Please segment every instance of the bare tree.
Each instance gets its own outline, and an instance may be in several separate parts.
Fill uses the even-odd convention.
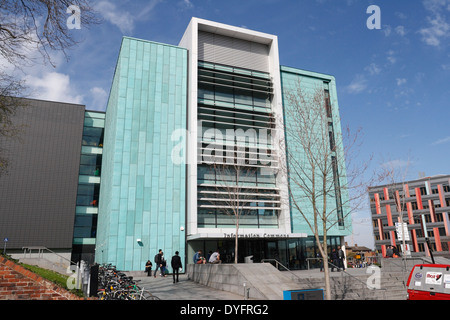
[[[19,138],[19,134],[22,127],[13,121],[13,119],[18,107],[26,107],[26,102],[22,101],[16,97],[21,95],[26,89],[23,82],[16,80],[11,76],[0,72],[0,141],[8,139],[12,139]],[[7,173],[9,163],[8,158],[5,154],[7,151],[5,145],[0,143],[0,176]]]
[[[215,173],[218,178],[216,182],[214,200],[210,200],[213,205],[223,214],[231,217],[235,226],[235,232],[234,236],[235,244],[235,252],[234,263],[238,263],[238,247],[239,231],[241,224],[241,219],[245,212],[251,209],[250,204],[255,198],[256,189],[249,186],[244,186],[244,181],[248,177],[253,177],[256,173],[255,169],[251,167],[246,167],[238,164],[230,165],[215,163],[211,168]]]
[[[221,131],[215,130],[216,142],[209,145],[203,157],[203,164],[206,164],[210,175],[214,177],[215,182],[212,190],[207,191],[208,196],[205,198],[210,204],[206,206],[217,209],[222,214],[231,217],[235,226],[235,253],[234,262],[238,264],[238,246],[239,232],[241,225],[241,219],[248,214],[252,217],[259,219],[258,214],[259,209],[264,210],[266,207],[259,206],[260,203],[272,203],[269,198],[273,197],[278,199],[278,195],[263,194],[257,186],[257,176],[261,176],[261,170],[270,168],[265,164],[263,165],[258,157],[257,149],[255,145],[257,137],[256,131],[250,129],[245,133],[239,130],[233,131],[232,135],[228,131],[227,142],[233,141],[233,145],[226,148],[226,156],[223,152],[224,144]],[[245,147],[245,134],[249,134],[252,138],[249,146]],[[270,174],[269,171],[264,171],[264,175]]]
[[[366,181],[365,173],[368,168],[368,162],[356,163],[356,154],[360,145],[360,130],[353,134],[347,127],[342,133],[336,126],[337,116],[333,114],[333,110],[328,92],[322,86],[307,90],[303,88],[300,81],[286,94],[285,105],[285,141],[279,145],[286,147],[287,166],[282,170],[287,174],[289,192],[292,209],[300,214],[292,214],[300,217],[306,222],[315,238],[321,256],[323,260],[326,295],[327,300],[331,299],[329,271],[327,236],[329,230],[334,227],[345,228],[344,222],[347,216],[360,207],[366,199],[367,188],[371,183]]]
[[[88,0],[5,0],[0,2],[0,60],[19,70],[37,63],[37,57],[41,56],[44,63],[49,62],[54,66],[51,57],[51,52],[63,52],[66,58],[69,58],[68,51],[78,43],[74,31],[68,28],[68,18],[75,14],[82,27],[88,27],[101,22]],[[19,127],[14,125],[13,117],[19,107],[25,107],[25,102],[22,98],[27,96],[27,87],[24,81],[11,75],[11,71],[7,71],[6,66],[0,64],[0,80],[0,138],[11,138],[16,137],[19,131]],[[8,164],[4,146],[0,146],[0,175],[6,172]]]
[[[68,26],[68,20],[70,16],[76,14],[83,29],[101,22],[88,0],[6,0],[0,2],[0,56],[7,60],[11,64],[18,66],[31,59],[30,50],[38,50],[39,52],[46,61],[51,62],[50,52],[55,51],[63,52],[68,59],[68,50],[78,44],[75,33]]]

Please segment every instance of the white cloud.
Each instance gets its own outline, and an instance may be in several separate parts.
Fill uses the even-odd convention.
[[[422,41],[431,46],[439,46],[444,38],[448,37],[448,33],[450,30],[450,26],[440,14],[438,14],[433,18],[428,17],[428,21],[430,25],[429,27],[420,29],[418,32],[422,35]]]
[[[396,12],[395,15],[401,19],[403,20],[408,18],[407,17],[404,13],[400,12]]]
[[[69,103],[82,104],[83,102],[83,96],[76,93],[70,82],[70,77],[67,75],[55,72],[50,72],[41,77],[33,76],[29,75],[24,78],[31,92],[31,97],[37,99]]]
[[[357,94],[363,91],[367,88],[367,81],[363,75],[356,75],[355,77],[350,84],[346,88],[349,93],[353,94]]]
[[[450,136],[434,141],[432,144],[433,145],[438,145],[446,143],[449,143],[450,141]]]
[[[394,169],[398,169],[407,167],[411,165],[411,161],[407,161],[399,159],[395,159],[397,160],[392,160],[381,164],[381,168],[382,167],[386,169],[390,169],[392,170]]]
[[[130,34],[134,29],[134,16],[130,12],[123,10],[118,9],[115,4],[108,1],[101,1],[94,7],[102,16],[105,20],[118,27],[122,33],[126,34]]]
[[[434,13],[440,12],[443,9],[448,9],[446,10],[450,11],[450,0],[424,0],[423,2],[425,9],[430,11]]]
[[[385,36],[388,37],[395,31],[395,33],[403,37],[404,36],[406,35],[406,31],[405,27],[400,25],[394,28],[389,25],[383,25],[383,26],[382,30]]]
[[[370,65],[365,68],[365,70],[369,72],[370,75],[375,75],[380,73],[381,72],[381,68],[376,64],[375,63],[371,63]]]
[[[397,78],[396,81],[398,86],[400,86],[406,83],[408,81],[404,78]]]
[[[184,0],[182,1],[184,5],[188,8],[190,8],[194,7],[193,3],[189,0]]]
[[[450,10],[450,0],[424,0],[423,4],[425,8],[430,14],[427,19],[429,26],[421,29],[417,32],[422,35],[422,41],[431,46],[440,46],[441,42],[449,36],[448,33],[450,30],[450,24],[447,22],[446,15]]]
[[[93,87],[90,91],[92,97],[92,101],[90,105],[86,107],[90,110],[96,110],[103,111],[106,109],[106,105],[108,98],[108,94],[103,88],[97,87]]]
[[[151,13],[157,4],[163,0],[148,0],[146,5],[142,5],[135,2],[126,2],[126,4],[116,6],[116,4],[109,0],[104,0],[96,4],[95,8],[102,16],[105,20],[118,27],[123,34],[130,34],[134,31],[136,22],[141,21],[146,21],[151,17]],[[188,0],[183,0],[184,5],[192,5],[192,3]]]
[[[397,26],[395,29],[396,33],[401,36],[402,36],[402,37],[406,35],[406,31],[404,26]]]
[[[382,30],[386,37],[387,37],[391,34],[392,30],[391,26],[387,25],[384,25],[382,29]]]
[[[391,50],[387,52],[387,59],[390,64],[395,64],[397,60],[396,56],[395,58],[394,56],[395,52],[392,50]]]

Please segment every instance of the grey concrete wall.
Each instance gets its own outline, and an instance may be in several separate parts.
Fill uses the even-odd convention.
[[[288,273],[281,272],[270,264],[266,263],[252,263],[248,264],[208,264],[200,265],[188,264],[187,268],[187,272],[189,279],[204,285],[244,296],[244,292],[248,292],[248,298],[255,299],[283,300],[283,290],[294,290],[299,288],[299,285],[294,283]]]

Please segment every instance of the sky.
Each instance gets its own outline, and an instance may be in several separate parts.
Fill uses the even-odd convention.
[[[415,179],[422,175],[450,174],[448,167],[450,156],[449,104],[450,94],[447,82],[450,78],[450,0],[239,0],[134,0],[122,1],[94,1],[96,9],[104,22],[99,25],[69,30],[82,42],[70,52],[68,62],[61,53],[51,53],[55,66],[39,64],[25,69],[22,76],[31,90],[30,96],[40,99],[85,104],[87,109],[105,111],[122,37],[127,36],[169,44],[177,45],[192,17],[196,17],[271,34],[278,35],[280,64],[288,66],[333,75],[336,79],[342,126],[348,126],[354,131],[361,129],[363,136],[357,159],[363,163],[370,160],[370,168],[376,170],[387,163],[407,173],[406,179]],[[345,239],[350,243],[374,248],[370,211],[367,207],[353,215],[354,235]],[[379,7],[379,20],[373,20],[374,11],[367,11],[372,4]],[[380,20],[379,29],[367,27],[372,24]]]

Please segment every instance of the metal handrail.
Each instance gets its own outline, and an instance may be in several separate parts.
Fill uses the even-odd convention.
[[[45,250],[51,253],[56,255],[61,258],[67,261],[71,264],[72,264],[76,265],[77,263],[72,261],[61,255],[51,250],[46,247],[42,246],[35,246],[33,247],[22,247],[22,250],[24,250],[24,257],[26,257],[26,255],[25,250],[29,249],[30,258],[31,256],[31,250],[35,249],[38,250],[39,258],[41,257],[40,254],[42,253],[41,250]]]
[[[278,260],[274,259],[262,259],[261,262],[263,263],[267,261],[275,261],[277,270],[279,265],[283,267],[285,270],[289,272],[296,277],[300,279],[302,278],[299,277],[289,269],[280,262]]]
[[[365,285],[369,289],[383,290],[383,294],[385,299],[386,299],[386,289],[384,288],[380,288],[378,289],[369,287],[367,283],[356,277],[347,272],[346,271],[330,262],[327,263],[341,271],[341,277],[343,278],[344,273],[350,277],[355,279]],[[302,279],[299,277],[289,269],[278,261],[279,260],[273,259],[262,259],[261,262],[270,261],[275,261],[276,263],[277,268],[278,270],[278,265],[282,266],[285,269],[298,278]],[[317,259],[321,260],[323,258],[309,258],[306,260],[311,259]],[[309,262],[308,264],[308,271],[309,269]],[[364,295],[364,290],[363,293]]]
[[[26,258],[26,250],[28,250],[31,258],[31,250],[36,249],[34,250],[38,250],[38,258],[44,258],[41,255],[43,252],[45,250],[51,253],[68,262],[69,262],[69,267],[67,268],[67,272],[69,272],[69,268],[73,265],[77,266],[76,267],[75,271],[76,277],[77,289],[81,289],[82,272],[83,272],[80,267],[81,267],[81,261],[77,263],[43,246],[34,246],[30,247],[22,247],[22,250],[24,250],[24,258]],[[74,270],[70,270],[71,273]]]

